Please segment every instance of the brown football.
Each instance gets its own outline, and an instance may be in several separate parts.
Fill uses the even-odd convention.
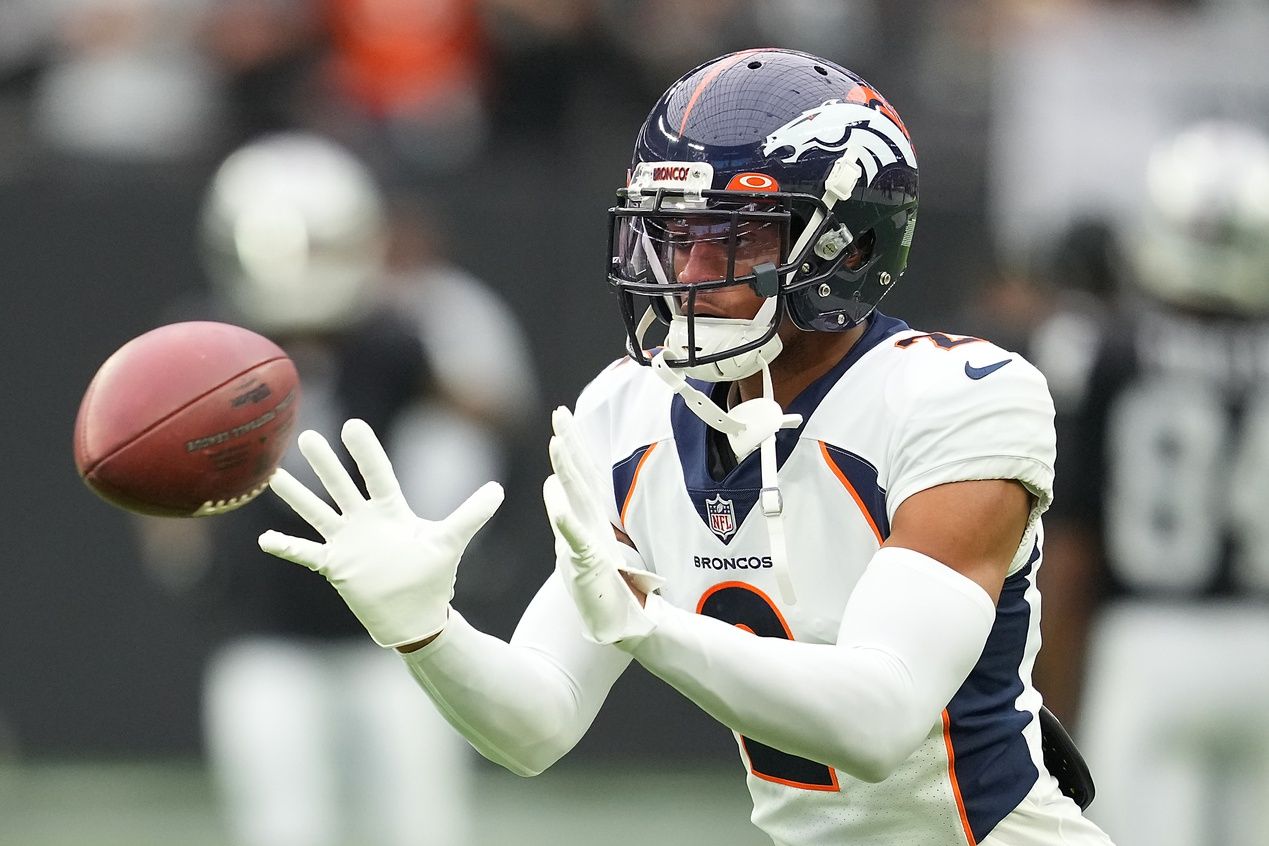
[[[300,394],[299,380],[293,362],[281,348],[265,337],[238,326],[214,322],[184,322],[162,326],[129,341],[104,362],[89,385],[81,403],[74,431],[74,456],[79,473],[90,488],[111,503],[139,513],[169,516],[208,516],[241,507],[262,492],[290,442]]]

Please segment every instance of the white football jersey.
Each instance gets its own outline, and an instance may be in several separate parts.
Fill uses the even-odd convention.
[[[1035,495],[1036,504],[1001,593],[995,624],[981,658],[915,753],[888,780],[871,783],[737,736],[754,804],[753,821],[779,844],[831,843],[950,846],[980,843],[1032,793],[1022,815],[1036,813],[1036,797],[1057,802],[1055,782],[1044,768],[1036,713],[1041,702],[1029,679],[1039,643],[1039,596],[1034,582],[1041,555],[1039,516],[1051,499],[1055,445],[1052,402],[1041,374],[1018,355],[976,338],[917,332],[879,313],[847,357],[799,396],[786,411],[803,415],[803,425],[778,433],[779,478],[795,603],[784,601],[776,584],[764,516],[757,502],[761,487],[758,451],[727,470],[708,443],[727,443],[695,416],[652,370],[627,359],[610,366],[579,397],[576,418],[598,463],[611,467],[611,521],[628,533],[649,568],[667,579],[661,595],[675,606],[722,619],[762,635],[833,644],[849,594],[886,536],[897,507],[911,494],[940,484],[975,479],[1018,479]],[[1062,798],[1064,814],[1075,806]]]

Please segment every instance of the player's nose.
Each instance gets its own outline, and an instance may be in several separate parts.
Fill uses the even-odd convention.
[[[725,278],[727,266],[727,250],[724,244],[706,241],[697,241],[689,250],[686,263],[677,275],[680,283],[693,284]]]

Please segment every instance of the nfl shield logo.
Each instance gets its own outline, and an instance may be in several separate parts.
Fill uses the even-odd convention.
[[[718,495],[705,501],[709,527],[719,538],[725,541],[736,531],[735,512],[733,502]]]

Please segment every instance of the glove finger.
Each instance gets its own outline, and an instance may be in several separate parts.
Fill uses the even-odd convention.
[[[557,539],[557,552],[559,551],[558,541],[562,540],[567,545],[576,566],[592,560],[593,539],[575,513],[569,497],[560,478],[554,474],[545,480],[543,487],[543,499],[548,514],[548,518]]]
[[[570,509],[576,522],[589,525],[608,524],[607,520],[602,514],[596,501],[596,494],[583,478],[565,441],[557,435],[551,439],[548,449],[553,467],[570,505]]]
[[[270,529],[259,536],[258,545],[264,552],[305,567],[316,572],[322,572],[325,561],[325,545],[310,540],[293,537]]]
[[[304,455],[342,513],[346,514],[365,502],[352,478],[327,440],[314,430],[306,430],[298,436],[297,442],[300,452]]]
[[[548,446],[548,454],[553,471],[553,475],[547,481],[554,477],[553,487],[558,487],[560,496],[564,497],[567,504],[567,509],[571,512],[576,510],[576,505],[564,484],[566,479],[572,481],[575,477],[576,471],[560,435],[551,436]],[[544,501],[546,494],[546,483],[544,483]],[[548,503],[548,512],[550,507]]]
[[[491,481],[482,486],[452,512],[443,522],[450,536],[461,544],[461,548],[465,548],[480,528],[484,526],[498,509],[506,496],[504,490],[499,483]]]
[[[543,500],[546,508],[548,519],[548,524],[554,539],[554,548],[558,571],[561,560],[571,558],[575,553],[567,538],[561,532],[559,524],[562,520],[566,519],[569,508],[566,495],[562,492],[557,476],[551,475],[543,483]]]
[[[572,469],[565,475],[575,480],[586,489],[585,503],[574,501],[582,519],[595,520],[606,520],[600,507],[601,497],[608,495],[611,490],[610,483],[598,469],[573,417],[566,407],[560,406],[553,415],[552,422],[560,446],[555,448],[564,450]]]
[[[586,450],[582,443],[570,411],[565,406],[560,406],[552,414],[553,441],[558,442],[558,449],[562,449],[575,469],[571,474],[584,480],[585,484],[593,484],[593,474],[587,471],[593,468]]]
[[[566,407],[561,406],[553,413],[552,422],[556,436],[562,440],[575,467],[578,475],[597,495],[606,489],[603,478],[591,457],[590,452],[575,423],[575,419]]]
[[[330,506],[284,469],[277,469],[270,479],[269,485],[276,495],[289,505],[295,513],[307,522],[324,537],[328,538],[339,527],[341,518]]]
[[[365,421],[353,418],[345,422],[341,433],[343,442],[356,463],[372,499],[389,499],[401,494],[401,489],[390,460],[380,441],[370,426]]]
[[[568,429],[571,425],[573,420],[571,412],[566,406],[558,406],[553,410],[551,418],[553,433],[558,436],[562,436]]]

